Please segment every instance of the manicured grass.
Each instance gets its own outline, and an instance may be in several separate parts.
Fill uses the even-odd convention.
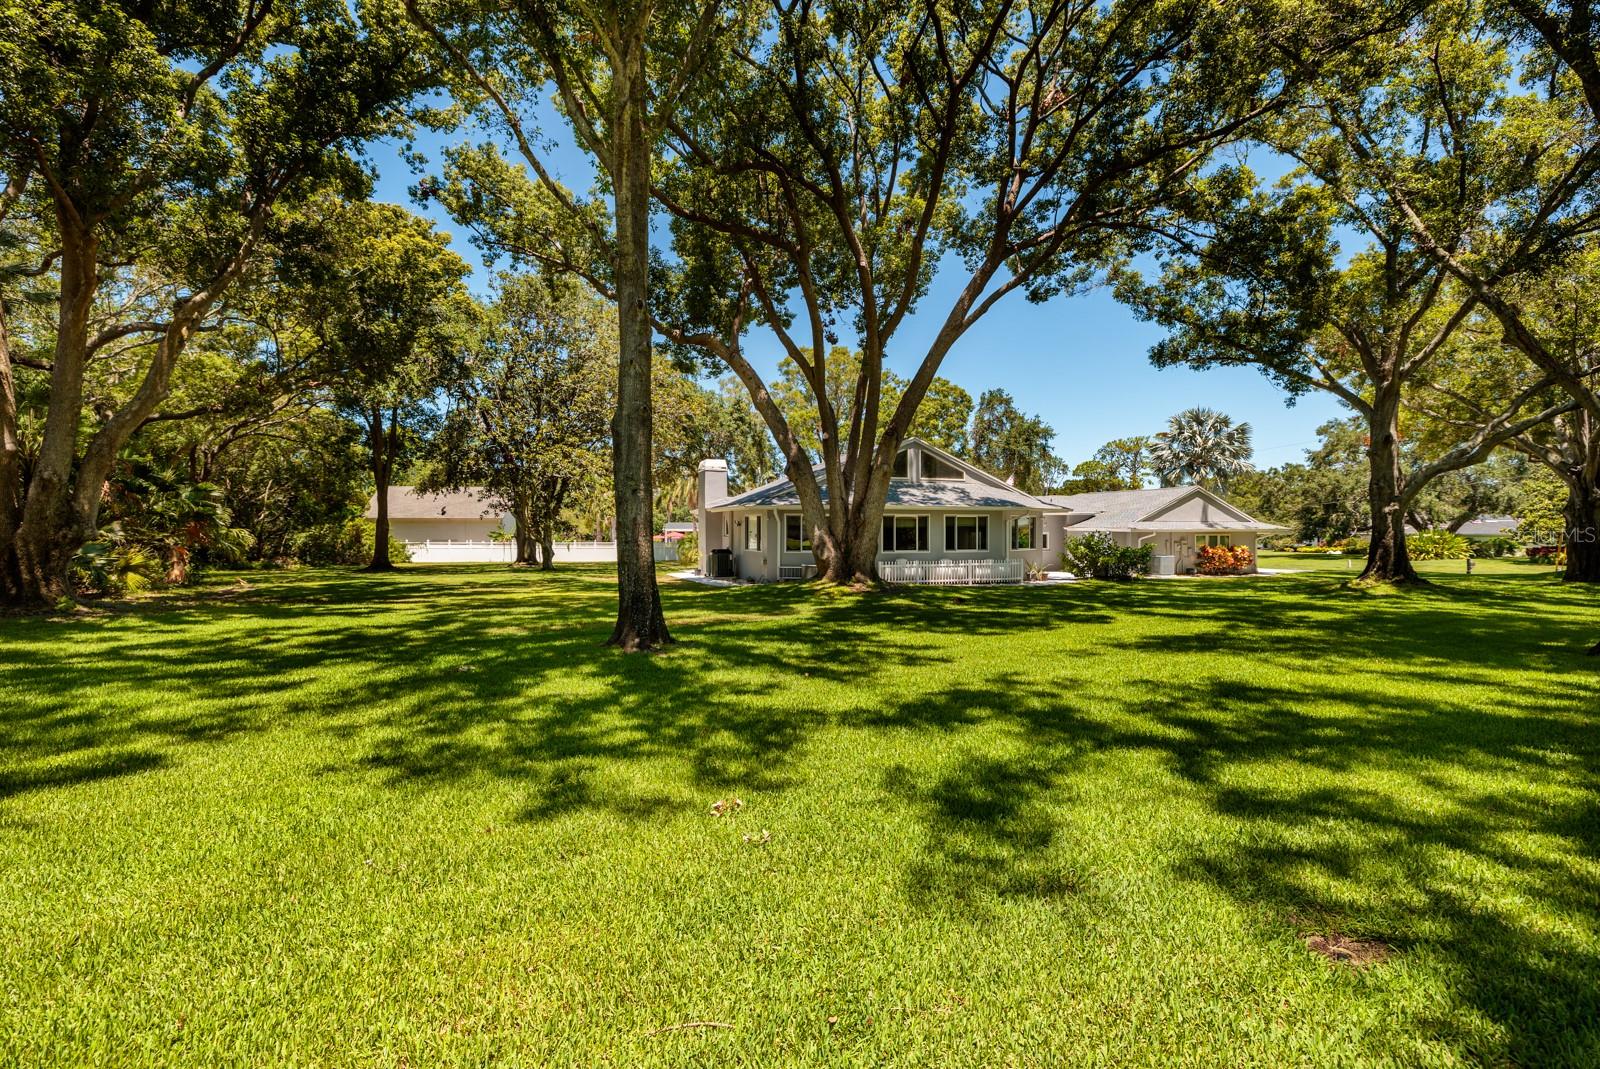
[[[1261,568],[1324,572],[1352,577],[1360,574],[1365,564],[1365,556],[1329,555],[1325,553],[1300,552],[1296,553],[1263,551],[1257,556]],[[1532,561],[1524,557],[1487,558],[1473,560],[1473,576],[1499,576],[1506,575],[1552,577],[1558,575],[1561,569],[1552,564]],[[1426,578],[1446,576],[1466,576],[1467,560],[1430,560],[1412,562],[1417,571]]]
[[[434,565],[383,577],[326,572],[262,575],[94,615],[0,621],[0,1061],[8,1065],[1203,1065],[1600,1064],[1600,660],[1581,654],[1600,634],[1596,595],[1530,572],[1453,579],[1402,594],[1351,592],[1334,576],[834,594],[792,586],[722,590],[669,582],[666,607],[683,645],[652,658],[606,651],[613,580],[597,570],[545,575]],[[1312,953],[1307,937],[1334,934],[1387,943],[1389,958],[1359,970]]]

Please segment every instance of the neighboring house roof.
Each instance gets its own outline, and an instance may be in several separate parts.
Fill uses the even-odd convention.
[[[1468,537],[1490,537],[1506,535],[1517,528],[1518,522],[1513,516],[1480,516],[1462,525],[1456,533]]]
[[[945,510],[1042,509],[1046,507],[1040,499],[1019,490],[995,476],[948,452],[918,438],[909,438],[902,448],[915,446],[963,470],[966,479],[891,480],[885,507]],[[801,501],[791,480],[782,478],[733,496],[707,503],[708,512],[739,508],[798,507]],[[817,472],[823,498],[827,500],[827,487],[822,464],[812,469]]]
[[[430,494],[418,493],[413,486],[390,486],[387,495],[389,519],[439,519],[498,520],[502,512],[498,505],[486,502],[483,488],[471,487],[459,492]],[[376,518],[377,498],[374,493],[369,499],[364,516],[369,519]]]
[[[663,533],[693,533],[696,529],[696,525],[692,522],[673,522],[664,524],[663,529]]]
[[[1165,531],[1215,530],[1220,531],[1283,531],[1287,528],[1255,519],[1214,493],[1197,485],[1047,496],[1042,499],[1055,510],[1068,514],[1067,531],[1157,533]],[[1204,498],[1213,508],[1206,519],[1166,518],[1166,514],[1195,497]]]
[[[1058,511],[1074,514],[1085,514],[1116,529],[1121,529],[1164,506],[1175,503],[1189,496],[1196,487],[1188,486],[1111,491],[1048,496],[1041,498]]]

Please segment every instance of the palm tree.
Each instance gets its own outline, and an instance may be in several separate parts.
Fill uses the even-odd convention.
[[[1211,409],[1191,408],[1171,417],[1166,430],[1157,434],[1150,450],[1151,464],[1164,487],[1193,483],[1224,491],[1232,478],[1252,469],[1248,459],[1252,454],[1251,429],[1248,423],[1234,424],[1231,417]]]

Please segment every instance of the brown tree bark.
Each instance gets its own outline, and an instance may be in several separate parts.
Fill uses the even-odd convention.
[[[554,571],[554,531],[553,526],[547,523],[542,529],[539,540],[541,558],[539,566],[541,571]]]
[[[389,551],[390,525],[388,506],[388,492],[392,471],[393,455],[397,432],[392,414],[386,429],[383,408],[375,404],[370,408],[368,419],[369,442],[372,455],[372,468],[376,490],[376,517],[373,556],[365,571],[370,572],[392,571],[394,567]]]
[[[628,652],[653,649],[672,642],[662,609],[653,556],[652,416],[652,326],[648,289],[651,140],[648,127],[644,26],[642,20],[635,32],[624,33],[616,78],[612,180],[614,188],[616,219],[615,272],[620,341],[617,407],[613,422],[614,473],[619,601],[615,627],[607,643]]]
[[[49,399],[41,444],[25,494],[11,549],[17,581],[16,594],[8,600],[21,607],[48,607],[71,595],[68,572],[72,557],[93,532],[93,516],[81,516],[74,507],[75,499],[83,497],[98,505],[100,486],[94,486],[92,495],[75,494],[72,477],[80,427],[84,376],[89,338],[89,319],[98,285],[97,239],[66,212],[57,212],[61,240],[59,304]]]
[[[1404,482],[1398,426],[1400,390],[1379,388],[1368,417],[1369,503],[1371,518],[1371,537],[1366,565],[1357,582],[1406,584],[1425,582],[1415,570],[1408,555],[1405,530],[1408,496]]]
[[[513,502],[513,509],[515,553],[514,564],[521,566],[533,566],[539,564],[539,548],[531,504],[525,498]]]
[[[17,421],[16,396],[10,351],[5,304],[0,297],[0,600],[11,602],[20,599],[22,589],[20,572],[13,548],[22,510],[23,496],[23,456]]]
[[[1567,582],[1600,583],[1600,487],[1590,480],[1580,478],[1570,481],[1565,514],[1567,560],[1563,578]]]

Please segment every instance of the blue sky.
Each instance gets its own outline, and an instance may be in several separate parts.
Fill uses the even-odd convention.
[[[1215,408],[1253,426],[1256,466],[1267,467],[1300,459],[1315,442],[1317,425],[1348,414],[1334,399],[1318,392],[1288,407],[1285,394],[1252,368],[1197,370],[1152,368],[1146,353],[1162,334],[1161,328],[1139,321],[1104,290],[1034,305],[1015,294],[1003,301],[957,343],[940,372],[976,397],[984,390],[998,387],[1010,392],[1022,410],[1042,416],[1056,431],[1056,453],[1072,464],[1084,460],[1109,439],[1161,430],[1168,416],[1194,405]],[[395,145],[377,145],[369,157],[377,172],[375,198],[405,205],[434,219],[441,230],[452,234],[455,250],[477,268],[474,285],[486,290],[490,278],[476,249],[435,206],[418,207],[407,192],[416,179]],[[923,314],[910,316],[895,338],[888,362],[898,373],[910,375],[964,280],[958,271],[942,272],[921,304]],[[586,160],[569,148],[558,148],[552,158],[562,180],[572,188],[588,188],[592,176]],[[781,352],[776,342],[757,333],[747,340],[748,352],[770,378]],[[466,137],[427,135],[413,147],[437,161],[442,147]]]

